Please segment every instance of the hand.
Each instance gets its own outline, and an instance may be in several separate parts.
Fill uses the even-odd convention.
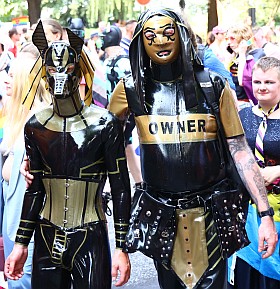
[[[112,280],[117,282],[113,284],[117,287],[121,286],[128,282],[130,275],[131,267],[129,258],[127,253],[122,252],[121,249],[116,249],[112,259]],[[118,276],[120,276],[119,277],[118,281],[117,278]],[[119,271],[119,275],[118,275],[118,271]]]
[[[263,258],[267,258],[272,255],[275,249],[278,239],[278,234],[276,230],[274,222],[272,217],[268,216],[266,216],[261,218],[261,223],[259,229],[259,239],[258,250],[259,252],[263,252],[262,257]]]
[[[25,177],[26,185],[27,188],[31,185],[34,178],[34,176],[29,172],[30,170],[30,163],[28,159],[28,158],[25,157],[21,165],[20,170],[21,174]]]
[[[276,166],[269,166],[260,169],[262,175],[264,179],[265,185],[267,186],[271,184],[275,181],[280,177],[280,166],[278,165]]]
[[[25,246],[19,244],[15,244],[13,250],[6,260],[5,263],[4,272],[7,278],[11,279],[12,280],[16,280],[20,279],[23,275],[23,267],[28,255],[28,248]]]
[[[88,45],[87,46],[90,51],[95,51],[96,53],[96,48],[95,41],[91,39],[88,40]]]
[[[239,44],[238,46],[238,50],[240,57],[241,55],[243,56],[244,54],[244,57],[246,53],[248,48],[248,45],[246,40],[242,40]]]

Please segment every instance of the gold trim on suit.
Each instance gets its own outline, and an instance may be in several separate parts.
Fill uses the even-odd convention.
[[[87,237],[87,229],[78,229],[75,234],[82,234],[82,238],[79,242],[75,242],[76,248],[72,255],[70,260],[70,264],[65,264],[63,258],[63,254],[66,252],[69,245],[67,242],[68,232],[63,231],[56,229],[52,226],[47,224],[40,224],[41,235],[49,252],[51,259],[54,264],[59,264],[69,270],[72,270],[75,257],[85,242]],[[51,243],[50,241],[50,237],[54,237]]]
[[[84,129],[88,126],[99,122],[103,115],[108,112],[102,108],[95,106],[96,109],[93,115],[91,108],[85,106],[80,114],[75,115],[70,118],[63,118],[54,113],[52,107],[41,111],[36,116],[37,120],[49,130],[59,132],[76,132],[80,131]],[[50,120],[47,123],[46,120]]]

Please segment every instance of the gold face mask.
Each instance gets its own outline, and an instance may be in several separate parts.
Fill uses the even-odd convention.
[[[150,18],[145,24],[143,28],[143,40],[145,49],[147,54],[154,63],[161,65],[174,62],[177,58],[180,51],[180,44],[178,32],[176,24],[169,17],[156,15]]]

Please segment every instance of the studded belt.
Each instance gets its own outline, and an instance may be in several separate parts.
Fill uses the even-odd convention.
[[[206,208],[209,202],[210,203],[211,194],[213,193],[213,190],[207,190],[193,193],[189,192],[181,193],[175,193],[157,192],[153,192],[149,191],[149,193],[157,199],[169,205],[175,206],[178,209],[190,209],[200,207],[204,207],[206,210]]]

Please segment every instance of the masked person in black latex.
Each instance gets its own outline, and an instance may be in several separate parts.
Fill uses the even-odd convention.
[[[130,56],[132,76],[119,83],[112,96],[109,109],[124,119],[130,111],[134,114],[139,136],[141,163],[144,183],[135,190],[130,227],[126,240],[125,250],[129,252],[139,250],[155,260],[160,288],[165,289],[193,288],[200,289],[222,289],[226,280],[226,266],[225,257],[231,249],[232,244],[238,248],[246,244],[239,236],[229,244],[228,240],[232,240],[228,235],[237,235],[235,228],[228,234],[216,234],[219,228],[214,225],[211,207],[212,196],[222,190],[228,191],[230,182],[226,173],[218,139],[217,121],[206,98],[205,87],[213,89],[220,111],[220,117],[225,134],[228,147],[236,165],[237,169],[259,210],[270,212],[262,177],[252,154],[245,141],[244,134],[232,96],[225,80],[213,72],[206,72],[196,54],[191,37],[191,31],[176,12],[166,9],[146,10],[139,18],[130,47]],[[260,250],[265,258],[272,254],[276,243],[275,227],[271,216],[267,215],[262,218],[259,234]],[[233,222],[238,228],[245,220],[245,213],[241,209]],[[223,210],[232,215],[240,205],[233,203],[230,209],[223,203]],[[207,73],[207,81],[197,81],[198,76]],[[229,216],[217,222],[232,222]],[[267,251],[264,245],[265,240],[268,246]]]
[[[130,193],[129,178],[125,158],[122,128],[117,118],[105,110],[94,105],[87,106],[81,101],[78,91],[79,82],[83,74],[87,82],[92,81],[93,69],[82,49],[83,41],[68,29],[69,44],[62,41],[53,42],[49,47],[40,21],[33,35],[33,41],[40,52],[43,60],[43,66],[37,63],[38,69],[46,79],[49,90],[53,97],[53,106],[35,114],[25,125],[25,138],[27,155],[30,161],[31,173],[35,176],[32,184],[25,193],[20,225],[17,234],[13,251],[6,261],[5,272],[8,278],[15,280],[22,276],[22,268],[27,256],[27,246],[35,230],[35,241],[33,261],[32,284],[33,289],[81,288],[86,289],[111,289],[111,274],[116,281],[115,286],[121,286],[129,280],[130,268],[128,255],[122,251],[128,226],[130,206]],[[110,181],[113,202],[116,248],[111,265],[110,252],[106,220],[102,205],[102,193],[107,174]],[[42,76],[34,75],[36,65],[31,73],[33,83]],[[33,92],[31,86],[28,93]],[[90,88],[87,96],[91,95]],[[92,99],[85,97],[87,101]]]

